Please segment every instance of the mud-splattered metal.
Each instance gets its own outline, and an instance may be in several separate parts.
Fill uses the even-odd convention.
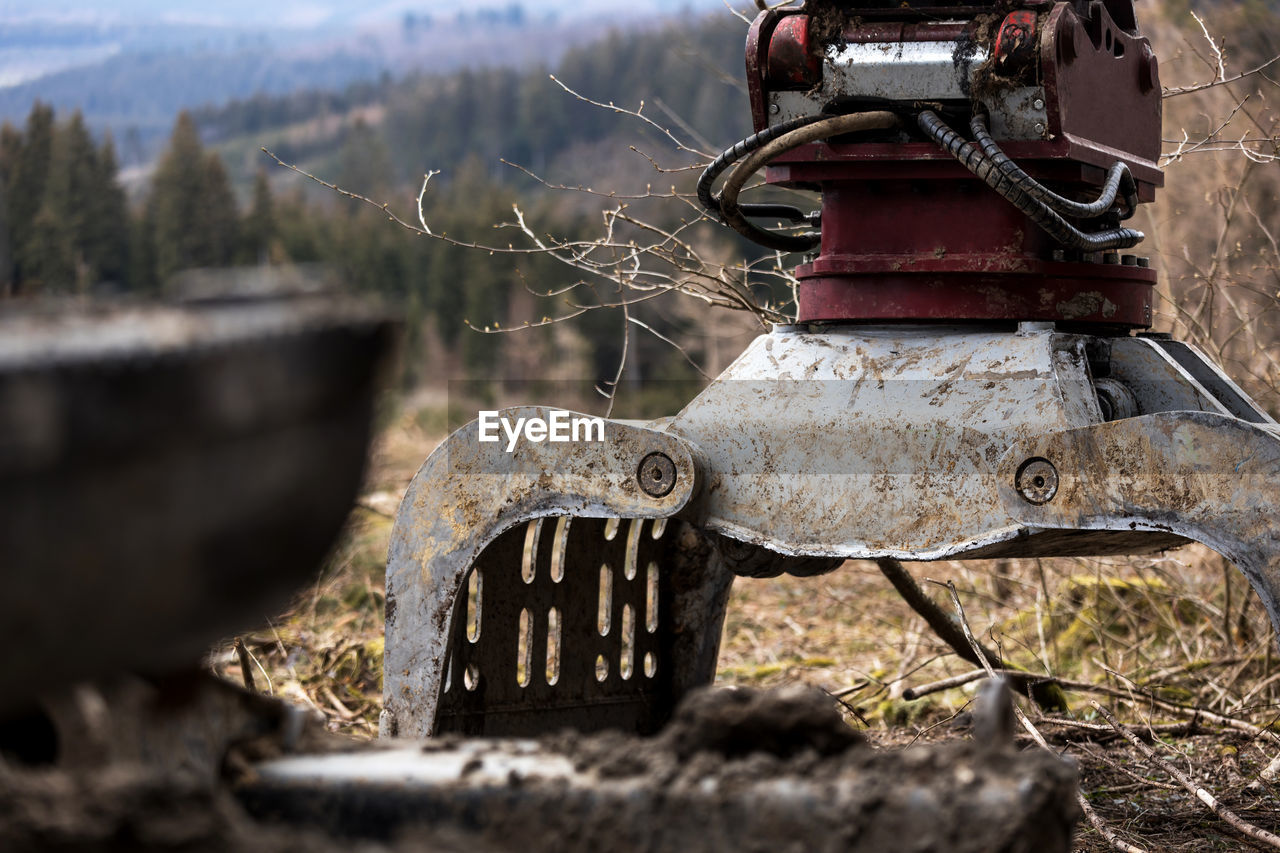
[[[529,444],[510,455],[478,441],[474,424],[455,433],[429,458],[409,490],[397,519],[388,568],[388,619],[384,734],[423,735],[446,731],[517,736],[559,727],[653,729],[662,723],[679,695],[712,678],[732,566],[744,564],[743,547],[786,572],[795,560],[862,558],[936,559],[1144,553],[1200,540],[1238,562],[1280,625],[1280,572],[1273,556],[1275,508],[1268,497],[1280,460],[1279,427],[1194,349],[1162,339],[1065,334],[1032,322],[1017,331],[960,327],[780,327],[758,340],[680,414],[645,426],[609,421],[604,444]],[[675,470],[672,492],[653,498],[639,485],[644,460],[656,452],[669,457]],[[1105,377],[1108,393],[1129,388],[1134,416],[1106,423],[1095,377]]]

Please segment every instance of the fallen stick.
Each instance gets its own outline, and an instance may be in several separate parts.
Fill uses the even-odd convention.
[[[1093,827],[1114,847],[1124,853],[1149,853],[1145,849],[1128,843],[1119,837],[1096,813],[1081,792],[1076,790],[1077,803]],[[954,582],[948,581],[946,585],[957,613],[960,626],[967,641],[974,647],[975,653],[979,653],[980,649],[968,623]],[[1013,702],[1013,709],[1018,721],[1033,739],[1045,750],[1057,754],[1048,744],[1044,737],[1017,704]],[[996,678],[996,673],[993,667],[979,654],[985,669],[989,677]]]
[[[1214,795],[1196,783],[1180,770],[1157,754],[1117,720],[1109,711],[1094,700],[1090,704],[1107,720],[1110,725],[1144,755],[1177,782],[1196,799],[1202,803],[1213,813],[1239,832],[1252,840],[1265,844],[1276,849],[1280,849],[1280,837],[1245,820],[1220,803]]]
[[[963,659],[987,669],[1007,671],[1007,667],[999,655],[974,640],[970,642],[961,628],[925,591],[897,559],[883,558],[876,561],[877,565],[899,594],[926,622],[936,635]],[[1054,684],[1030,682],[1024,679],[1015,682],[1019,691],[1029,696],[1043,708],[1059,711],[1068,711],[1064,694]]]
[[[1241,719],[1220,714],[1193,706],[1187,706],[1160,698],[1145,688],[1135,685],[1132,690],[1127,691],[1105,685],[1014,670],[1000,669],[992,671],[997,675],[1016,680],[1051,682],[1068,691],[1095,693],[1131,702],[1140,697],[1159,709],[1172,713],[1178,713],[1236,730],[1280,744],[1280,735]],[[905,690],[903,695],[908,701],[942,690],[955,688],[987,676],[987,670],[975,670],[967,673]],[[1276,768],[1280,771],[1280,758]]]
[[[234,642],[234,646],[240,665],[244,687],[248,690],[256,692],[256,688],[251,665],[249,653],[242,639],[238,636]]]
[[[1036,720],[1041,724],[1045,724],[1102,734],[1113,738],[1116,734],[1111,727],[1098,724],[1057,717],[1041,716]],[[1199,727],[1197,719],[1193,718],[1190,722],[1150,725],[1143,728],[1150,738],[1157,733],[1178,736],[1193,734]]]

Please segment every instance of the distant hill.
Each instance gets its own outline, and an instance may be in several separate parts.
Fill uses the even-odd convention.
[[[527,69],[487,68],[444,74],[414,74],[400,80],[354,85],[342,91],[303,91],[280,96],[261,95],[193,113],[204,140],[219,149],[236,184],[244,194],[256,171],[268,163],[259,150],[265,146],[286,160],[337,180],[356,167],[367,183],[385,187],[412,184],[430,169],[454,169],[469,159],[479,160],[497,181],[519,181],[519,171],[501,166],[501,158],[540,171],[567,157],[572,161],[571,173],[583,179],[618,167],[605,161],[620,155],[647,180],[668,181],[628,146],[638,145],[668,164],[691,159],[672,151],[671,142],[637,120],[584,102],[561,90],[550,74],[587,97],[633,108],[644,102],[646,115],[706,150],[725,147],[749,131],[749,111],[740,76],[745,25],[725,12],[648,31],[616,31],[592,43],[566,50],[557,63]]]
[[[113,5],[110,11],[79,9],[74,1],[47,15],[15,10],[13,4],[0,4],[0,119],[19,123],[37,100],[52,104],[61,115],[80,109],[94,132],[112,131],[125,167],[153,160],[178,111],[263,95],[281,95],[304,90],[340,91],[352,84],[413,73],[442,73],[464,68],[520,68],[557,62],[567,49],[599,39],[612,26],[640,32],[658,25],[668,3],[656,0],[604,7],[590,2],[567,5],[526,0],[522,3],[467,4],[386,2],[367,5],[308,3],[315,26],[287,26],[300,15],[304,4],[217,4],[213,9],[138,0]]]

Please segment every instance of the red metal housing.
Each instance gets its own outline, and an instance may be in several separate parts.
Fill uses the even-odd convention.
[[[1067,253],[1019,210],[982,183],[932,141],[878,141],[811,144],[773,160],[766,174],[772,184],[822,190],[822,241],[818,256],[798,268],[799,321],[955,321],[1034,320],[1124,328],[1149,326],[1156,273],[1135,255]],[[1136,29],[1130,0],[1097,0],[1082,4],[1034,2],[1023,3],[993,25],[976,15],[966,21],[886,20],[886,12],[865,16],[857,4],[824,4],[828,30],[832,5],[848,13],[839,37],[847,44],[949,41],[982,48],[990,58],[974,76],[973,103],[1000,96],[1002,89],[1036,92],[1039,138],[999,139],[1001,148],[1033,177],[1069,197],[1096,196],[1112,163],[1125,161],[1137,183],[1140,201],[1151,202],[1164,178],[1159,168],[1161,107],[1158,67],[1148,42]],[[758,130],[768,126],[777,109],[775,93],[803,88],[833,42],[821,44],[807,13],[820,11],[812,1],[803,10],[760,14],[747,41],[747,68],[753,115]],[[812,42],[808,64],[795,57],[796,46]]]

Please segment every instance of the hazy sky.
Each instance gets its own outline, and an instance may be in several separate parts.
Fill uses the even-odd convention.
[[[87,0],[46,0],[38,5],[26,0],[0,0],[0,14],[6,20],[39,19],[204,23],[223,26],[266,26],[309,27],[390,19],[409,11],[448,15],[464,10],[507,7],[512,0],[493,0],[478,3],[473,0],[373,0],[369,2],[343,2],[335,0],[216,0],[116,0],[109,4]],[[540,14],[554,11],[562,16],[616,12],[620,9],[618,0],[518,0],[527,13]],[[627,13],[676,12],[683,8],[705,9],[722,4],[722,0],[623,0]]]

